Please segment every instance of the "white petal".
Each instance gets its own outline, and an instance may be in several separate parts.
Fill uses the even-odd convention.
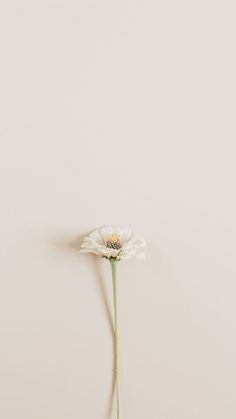
[[[112,251],[112,257],[117,257],[120,252],[120,249],[111,249]]]
[[[118,226],[112,225],[107,225],[109,226],[104,226],[100,228],[100,231],[102,235],[104,238],[108,235],[110,235],[115,234],[119,236],[123,239],[123,232],[125,229],[125,233],[127,229],[122,228]]]
[[[101,255],[100,254],[96,249],[89,249],[83,248],[85,249],[81,249],[80,252],[81,253],[92,253],[97,255]]]
[[[142,237],[136,236],[130,240],[129,241],[128,243],[132,246],[136,248],[143,247],[147,246],[145,241]]]
[[[81,245],[81,247],[97,247],[98,245],[98,243],[94,240],[89,237],[86,237],[83,241]]]
[[[98,250],[102,256],[104,256],[110,258],[112,255],[112,251],[113,249],[108,248],[104,246],[103,247],[99,247]]]
[[[89,237],[93,239],[99,244],[104,244],[104,241],[102,236],[101,233],[100,229],[98,229],[90,233]]]
[[[113,226],[104,226],[100,228],[100,232],[103,238],[106,239],[104,238],[108,235],[114,234],[114,230]]]
[[[120,234],[121,236],[122,242],[123,244],[127,242],[132,234],[132,231],[130,229],[124,228],[120,228],[121,232]]]
[[[131,247],[126,248],[122,249],[122,254],[126,254],[133,255],[136,253],[136,249]]]

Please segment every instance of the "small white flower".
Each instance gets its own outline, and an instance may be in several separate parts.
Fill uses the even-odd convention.
[[[103,226],[90,233],[87,237],[84,238],[82,243],[80,252],[85,253],[93,253],[102,257],[106,257],[108,259],[122,260],[127,259],[134,257],[141,259],[145,257],[145,254],[139,249],[146,246],[145,240],[141,237],[136,235],[129,229],[117,226]]]

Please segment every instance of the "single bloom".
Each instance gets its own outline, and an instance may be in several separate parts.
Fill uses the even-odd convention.
[[[141,237],[137,235],[129,229],[117,226],[103,226],[90,233],[87,237],[84,238],[82,243],[80,253],[93,253],[102,257],[109,259],[122,260],[129,259],[135,257],[139,259],[143,259],[145,257],[145,253],[141,249],[146,246],[145,240]]]

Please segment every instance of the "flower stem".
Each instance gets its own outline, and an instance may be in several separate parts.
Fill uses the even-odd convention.
[[[116,413],[117,411],[116,418],[119,419],[120,417],[119,394],[119,348],[118,344],[119,342],[118,329],[118,325],[117,294],[117,286],[116,271],[116,267],[117,261],[115,260],[110,260],[112,272],[113,295],[114,305],[114,319],[115,341],[115,368],[114,373],[116,392]]]

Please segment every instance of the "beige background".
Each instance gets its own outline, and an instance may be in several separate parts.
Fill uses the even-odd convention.
[[[109,263],[76,252],[82,236],[100,225],[112,223],[130,227],[145,237],[148,243],[146,260],[119,263],[119,293],[121,340],[121,419],[236,419],[235,260],[236,247],[235,194],[235,113],[236,109],[235,14],[232,1],[141,1],[3,0],[0,7],[1,79],[0,113],[1,117],[1,201],[0,378],[0,419],[110,419],[112,374],[111,285]]]

